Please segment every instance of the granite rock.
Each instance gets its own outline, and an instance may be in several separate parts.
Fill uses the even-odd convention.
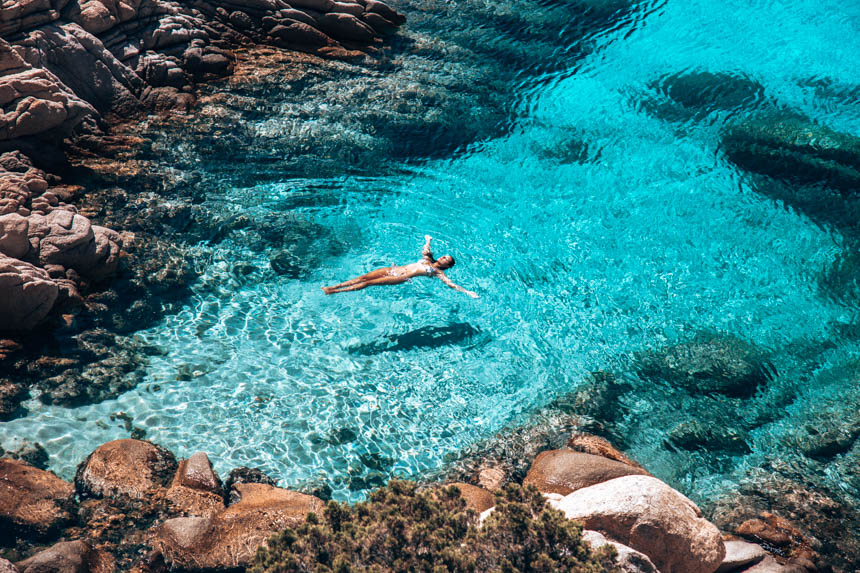
[[[704,518],[699,508],[687,498],[656,478],[639,475],[631,475],[614,479],[575,491],[553,504],[569,518],[581,521],[587,529],[597,530],[614,540],[647,555],[662,573],[710,573],[716,570],[725,558],[725,548],[719,530]]]
[[[22,537],[34,536],[40,538],[53,536],[65,525],[73,519],[74,503],[74,487],[50,472],[36,468],[24,462],[7,458],[0,458],[0,532]]]

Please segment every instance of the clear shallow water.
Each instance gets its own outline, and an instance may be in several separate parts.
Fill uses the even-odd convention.
[[[199,449],[208,452],[222,475],[237,465],[259,466],[289,486],[324,478],[340,499],[353,499],[388,474],[413,476],[440,468],[452,454],[578,386],[593,369],[629,373],[632,353],[684,340],[703,329],[730,333],[774,351],[780,376],[768,395],[754,399],[774,408],[773,421],[751,436],[751,454],[692,469],[702,457],[663,447],[665,407],[659,394],[643,394],[632,403],[631,417],[653,418],[652,425],[627,420],[631,453],[653,471],[698,498],[709,495],[785,448],[783,437],[822,402],[841,395],[840,380],[813,388],[816,372],[852,362],[858,349],[848,341],[810,361],[807,350],[834,338],[833,324],[851,322],[856,311],[823,297],[818,284],[822,272],[844,248],[842,237],[760,194],[719,152],[718,134],[725,121],[748,110],[721,111],[667,122],[642,104],[651,84],[666,75],[690,71],[730,72],[760,81],[768,96],[842,131],[860,134],[860,110],[820,96],[803,81],[820,77],[848,87],[860,84],[855,55],[860,52],[859,7],[815,2],[669,2],[637,21],[593,40],[603,46],[573,69],[524,85],[517,95],[519,121],[507,137],[479,144],[452,159],[405,166],[399,174],[372,179],[299,180],[231,190],[222,200],[256,217],[300,203],[293,212],[326,228],[349,248],[345,255],[329,256],[303,280],[267,273],[268,261],[237,240],[199,249],[207,263],[200,287],[183,311],[139,336],[164,352],[151,360],[145,384],[113,401],[72,409],[31,404],[31,415],[4,425],[4,436],[36,439],[48,449],[54,470],[66,477],[98,443],[130,435],[125,422],[114,415],[124,411],[148,437],[184,457]],[[382,266],[416,260],[425,233],[433,235],[436,256],[450,252],[458,262],[448,276],[481,296],[475,301],[432,280],[327,297],[318,289]],[[367,354],[359,350],[428,326],[464,336],[454,343]],[[240,280],[232,269],[240,262],[262,269]],[[268,130],[277,118],[266,118],[259,127]]]

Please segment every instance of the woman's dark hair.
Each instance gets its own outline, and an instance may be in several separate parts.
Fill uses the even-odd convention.
[[[443,269],[447,269],[453,267],[455,263],[454,258],[449,255],[445,255],[437,259],[438,266]]]

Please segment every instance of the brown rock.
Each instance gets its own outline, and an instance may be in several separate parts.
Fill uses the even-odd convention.
[[[177,476],[181,485],[194,489],[213,492],[220,492],[222,487],[221,480],[214,471],[210,461],[204,452],[196,452],[186,460],[181,462],[177,471]]]
[[[285,528],[301,523],[309,512],[320,512],[325,504],[315,497],[263,484],[248,483],[233,486],[242,499],[211,517],[191,517],[170,519],[155,529],[152,545],[163,554],[167,563],[174,569],[221,570],[244,567],[250,564],[257,549],[272,534]]]
[[[214,515],[225,508],[224,500],[222,493],[221,481],[212,468],[209,460],[205,453],[197,452],[187,459],[181,461],[166,496],[172,503],[174,510],[190,516],[209,517]]]
[[[0,457],[0,530],[6,530],[22,536],[34,535],[39,537],[52,536],[61,527],[73,518],[72,511],[74,507],[74,487],[50,472],[39,469],[21,461]]]
[[[0,330],[30,330],[45,319],[56,301],[59,293],[57,284],[51,280],[47,272],[31,264],[0,254]]]
[[[760,519],[751,519],[744,522],[736,529],[736,533],[741,536],[762,541],[777,547],[782,547],[789,546],[792,541],[791,535],[785,531]]]
[[[0,573],[18,573],[18,571],[12,563],[6,559],[0,558]]]
[[[480,487],[461,482],[455,482],[448,485],[457,487],[461,493],[461,497],[465,500],[467,509],[471,509],[480,514],[495,505],[495,499],[492,493]]]
[[[644,469],[641,465],[628,457],[620,451],[615,448],[608,440],[591,434],[576,433],[571,436],[567,443],[567,447],[575,451],[599,456],[614,460],[637,468]]]
[[[75,478],[75,485],[81,494],[95,497],[125,495],[134,498],[143,498],[151,489],[166,485],[175,472],[177,465],[173,454],[164,448],[146,441],[130,439],[123,439],[106,443],[95,450],[78,468]]]
[[[77,540],[58,543],[17,564],[20,573],[112,573],[115,569],[114,558],[104,551],[96,550],[83,540]]]
[[[639,468],[599,456],[566,450],[552,450],[542,452],[537,456],[522,485],[532,485],[542,492],[566,495],[576,490],[627,475],[647,475],[645,471]]]
[[[642,475],[628,475],[575,491],[557,502],[550,502],[569,518],[581,521],[587,529],[599,531],[611,539],[647,555],[662,573],[712,573],[719,567],[725,556],[725,547],[719,531],[715,526],[703,518],[700,510],[693,502],[658,479]]]

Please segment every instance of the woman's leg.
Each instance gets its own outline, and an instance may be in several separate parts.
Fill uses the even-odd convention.
[[[391,267],[384,268],[380,268],[355,278],[330,287],[322,287],[325,292],[337,290],[363,282],[383,277],[388,273]]]
[[[331,288],[326,291],[329,294],[344,292],[354,291],[363,289],[369,286],[395,284],[399,284],[404,282],[408,279],[397,277],[384,276],[379,278],[368,280],[349,286],[343,287]]]

